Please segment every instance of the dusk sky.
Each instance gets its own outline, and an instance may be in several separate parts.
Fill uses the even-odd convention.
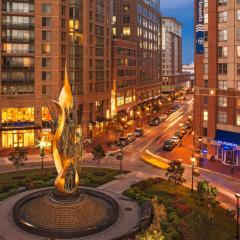
[[[189,63],[193,62],[194,41],[194,11],[193,0],[161,0],[161,11],[163,15],[164,16],[168,16],[177,18],[183,25],[183,63]]]

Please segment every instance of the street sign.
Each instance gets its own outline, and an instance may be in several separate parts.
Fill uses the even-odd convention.
[[[203,12],[204,6],[204,0],[196,0],[196,21],[195,32],[195,36],[196,44],[195,42],[196,50],[195,48],[196,54],[203,54],[204,52],[204,10]]]

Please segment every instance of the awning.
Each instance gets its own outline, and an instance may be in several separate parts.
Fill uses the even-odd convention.
[[[222,144],[230,145],[234,146],[235,144],[235,146],[240,145],[240,133],[233,132],[220,130],[218,130],[216,131],[215,140]]]

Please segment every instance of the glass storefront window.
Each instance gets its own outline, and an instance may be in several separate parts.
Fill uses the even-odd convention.
[[[2,134],[2,146],[7,148],[18,147],[34,147],[34,130],[15,130],[11,131],[3,131]]]
[[[34,109],[33,107],[30,107],[26,108],[3,108],[2,111],[2,123],[22,122],[34,122]]]
[[[42,107],[42,120],[43,122],[47,122],[51,121],[51,114],[48,108],[46,107]]]

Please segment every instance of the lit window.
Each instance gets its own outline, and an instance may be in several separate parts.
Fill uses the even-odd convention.
[[[219,80],[218,83],[218,88],[221,90],[227,90],[228,89],[228,85],[226,80]]]
[[[203,113],[203,119],[204,121],[208,121],[208,111],[204,110]]]
[[[227,96],[219,96],[218,99],[218,106],[221,107],[227,107]]]
[[[123,27],[123,35],[126,36],[130,36],[131,34],[131,28],[129,27]]]
[[[240,115],[238,114],[237,113],[236,120],[236,125],[239,126],[240,126]]]

